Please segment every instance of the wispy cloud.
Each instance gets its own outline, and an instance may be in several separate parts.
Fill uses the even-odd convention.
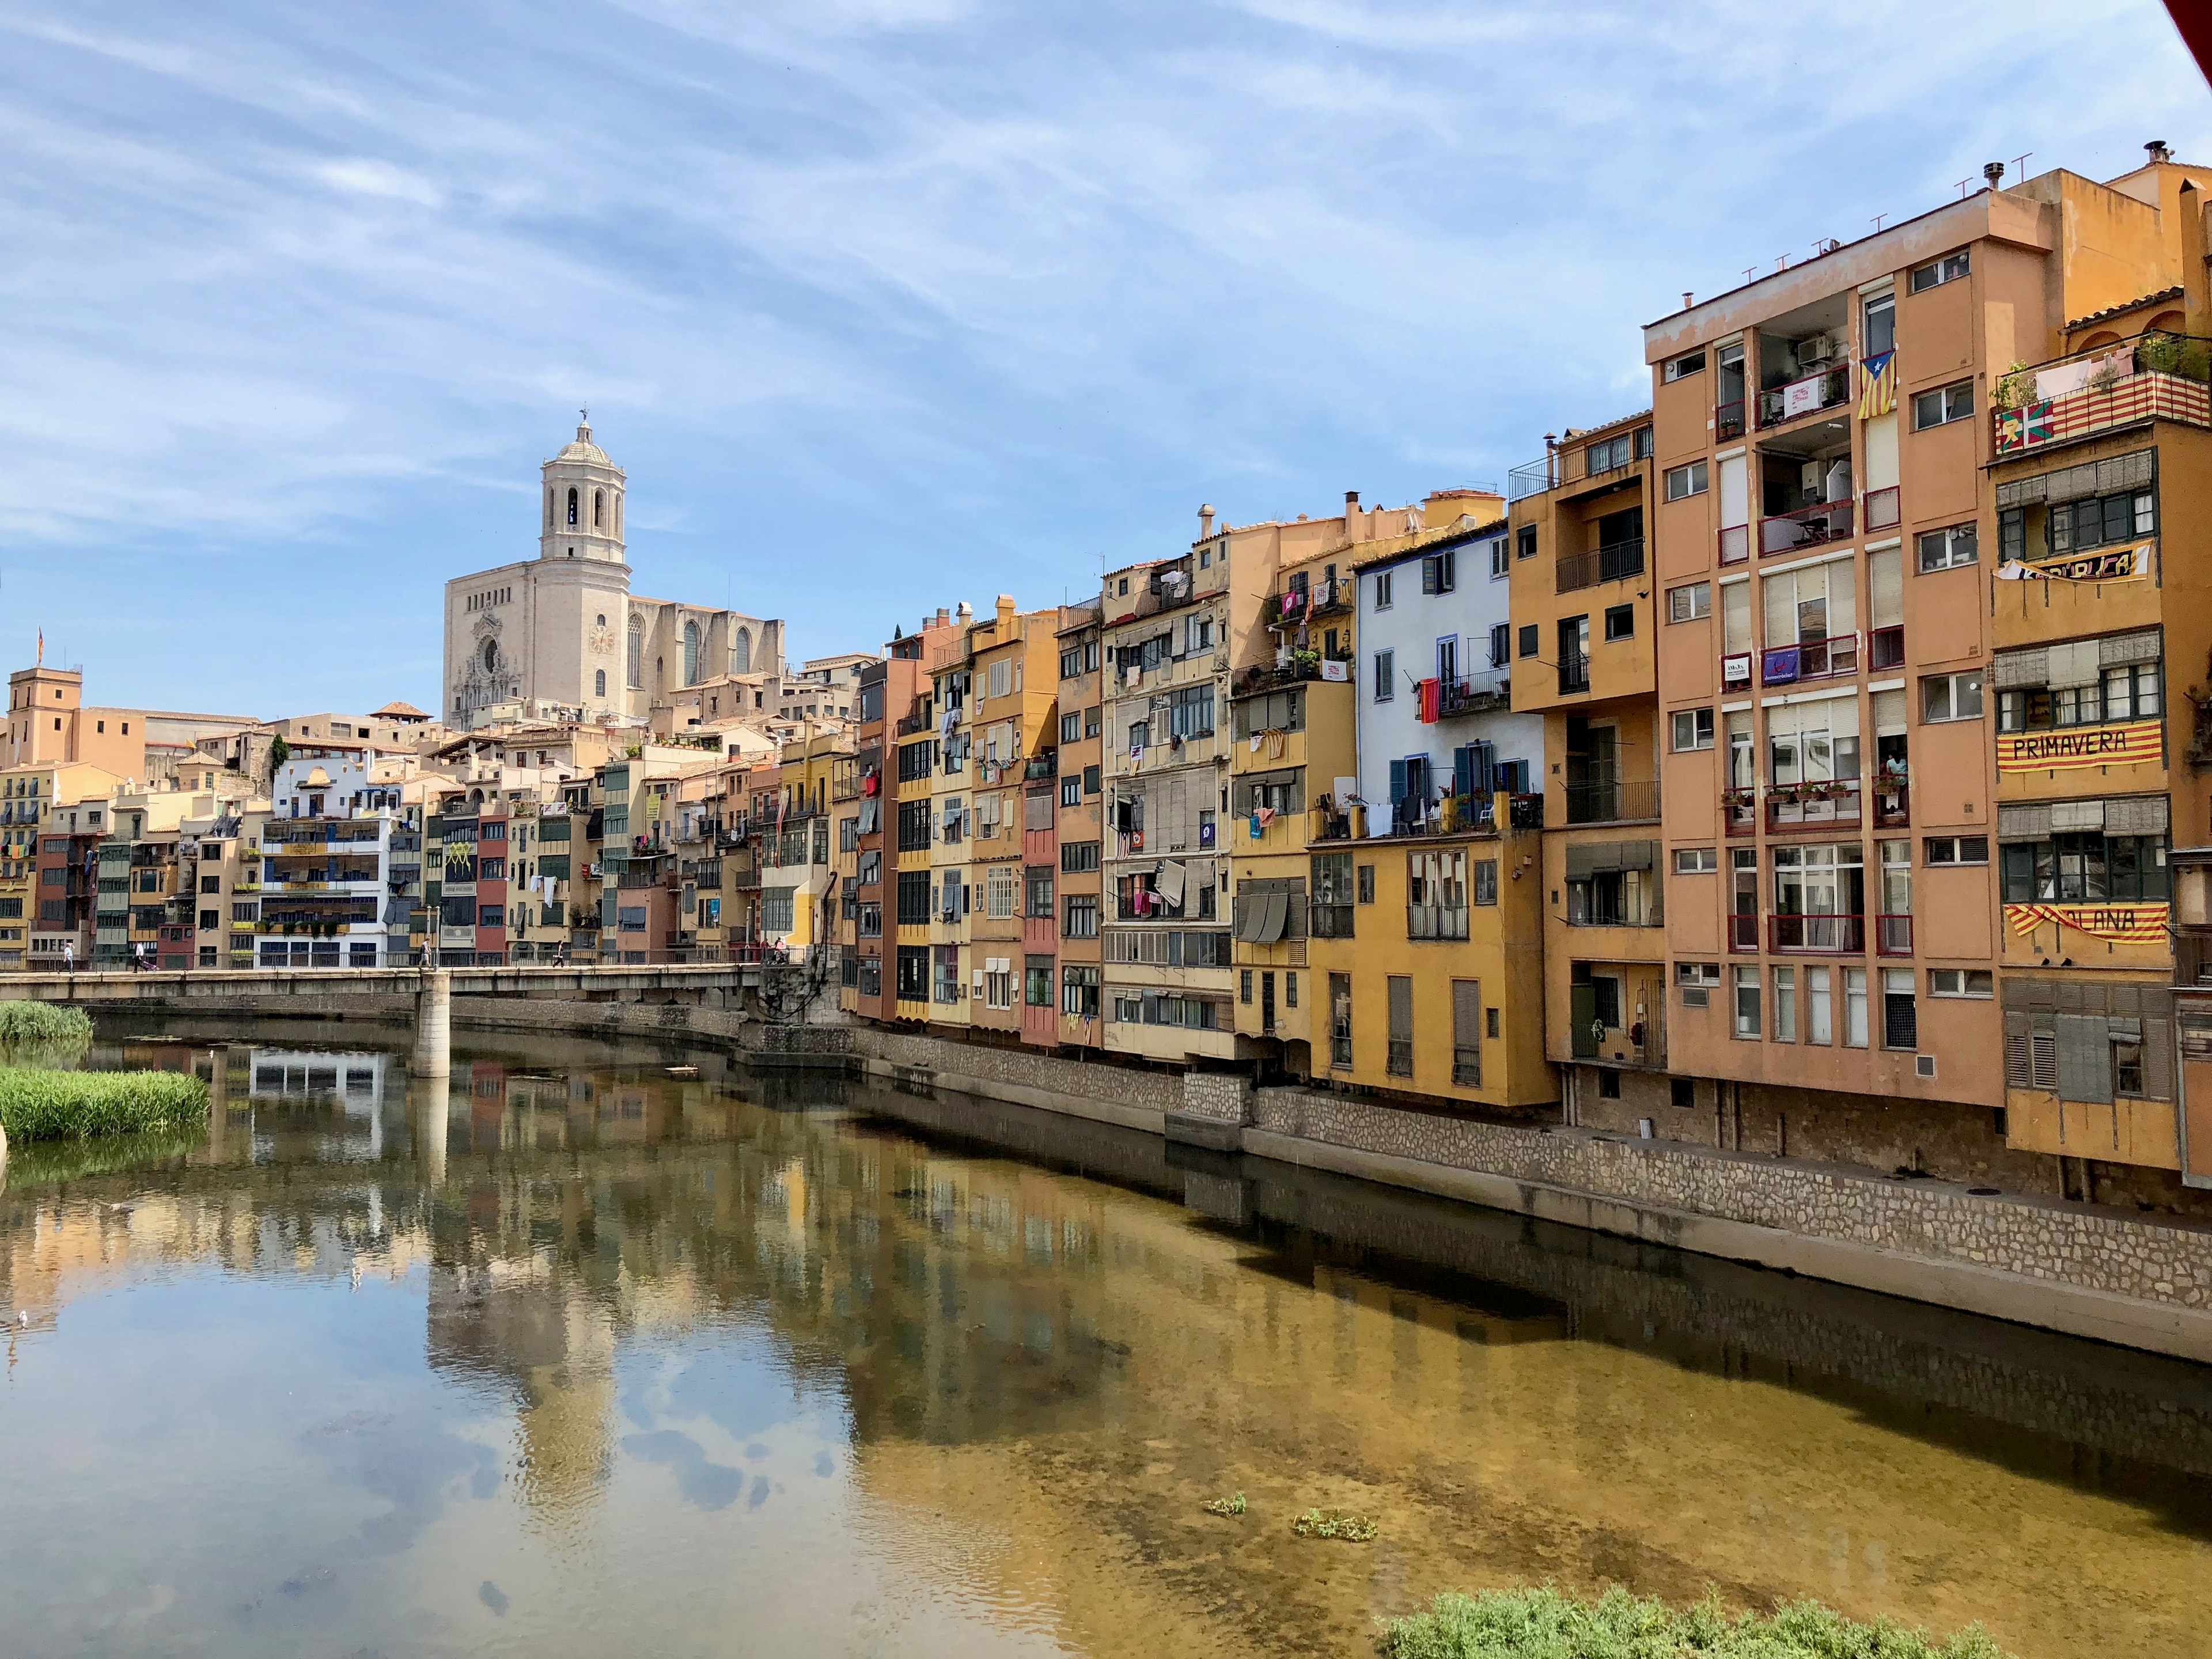
[[[2212,158],[2206,90],[2154,5],[2022,0],[2003,20],[1881,0],[1792,8],[1273,0],[1050,9],[998,0],[635,0],[528,8],[390,1],[341,12],[222,0],[177,13],[102,0],[53,9],[0,0],[0,351],[10,368],[0,434],[25,478],[0,550],[0,625],[115,641],[109,660],[80,651],[112,697],[332,705],[367,684],[428,705],[443,579],[531,550],[533,472],[581,403],[631,477],[640,586],[789,615],[802,649],[871,642],[923,606],[1010,588],[1042,602],[1119,560],[1176,544],[1201,498],[1239,519],[1323,507],[1344,487],[1385,499],[1501,474],[1552,429],[1632,408],[1644,387],[1637,324],[1812,244],[1935,204],[1995,157],[2112,175],[2151,137]],[[316,617],[343,616],[368,642],[335,653]],[[159,627],[112,629],[118,592]],[[205,648],[244,623],[252,651]]]

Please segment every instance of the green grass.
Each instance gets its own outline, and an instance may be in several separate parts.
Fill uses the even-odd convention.
[[[25,1001],[0,1001],[0,1045],[20,1042],[89,1040],[93,1034],[92,1019],[80,1007]]]
[[[0,1067],[0,1124],[12,1142],[118,1134],[176,1127],[204,1117],[207,1106],[207,1086],[195,1077],[167,1072],[102,1073]]]
[[[1381,1646],[1389,1659],[2008,1659],[1979,1626],[1941,1638],[1884,1620],[1863,1625],[1811,1601],[1784,1606],[1770,1618],[1747,1613],[1732,1619],[1714,1600],[1679,1610],[1656,1600],[1635,1598],[1616,1586],[1593,1601],[1570,1598],[1548,1587],[1439,1595],[1428,1611],[1389,1623]]]

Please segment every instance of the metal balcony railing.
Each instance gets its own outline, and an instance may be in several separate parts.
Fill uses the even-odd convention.
[[[1897,485],[1866,492],[1864,499],[1864,526],[1869,531],[1894,527],[1901,522],[1900,491]]]
[[[1838,501],[1817,502],[1784,513],[1764,516],[1760,522],[1760,550],[1762,556],[1779,555],[1850,538],[1855,532],[1856,503],[1848,497]]]
[[[1641,574],[1644,568],[1644,542],[1641,537],[1576,553],[1560,555],[1556,566],[1556,592],[1562,594],[1612,580],[1626,580]]]
[[[1859,672],[1858,635],[1853,634],[1801,641],[1796,645],[1767,648],[1761,655],[1760,680],[1765,685],[1789,684],[1804,680],[1850,676]]]
[[[1850,380],[1850,363],[1838,362],[1790,382],[1758,392],[1758,423],[1762,429],[1777,426],[1842,404],[1848,400]]]
[[[1573,824],[1656,819],[1659,816],[1659,786],[1656,781],[1608,781],[1565,785],[1567,824]]]
[[[1865,948],[1865,917],[1862,915],[1777,915],[1769,917],[1769,947],[1772,951],[1816,954],[1863,954]]]
[[[1502,667],[1478,676],[1443,681],[1438,689],[1437,708],[1439,718],[1488,713],[1510,708],[1511,670]]]
[[[1589,690],[1589,659],[1586,653],[1569,653],[1562,656],[1558,667],[1559,690],[1562,695],[1585,693]]]
[[[1767,830],[1771,833],[1788,833],[1800,830],[1856,827],[1862,820],[1861,785],[1856,778],[1771,787],[1766,796]]]

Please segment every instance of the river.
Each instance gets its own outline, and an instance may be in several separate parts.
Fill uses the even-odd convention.
[[[928,1098],[659,1048],[465,1037],[449,1086],[410,1085],[404,1033],[352,1024],[125,1032],[109,1021],[88,1063],[195,1068],[219,1085],[207,1134],[105,1172],[82,1152],[20,1147],[0,1202],[0,1304],[9,1322],[0,1426],[0,1648],[23,1655],[1369,1655],[1377,1620],[1443,1590],[1534,1580],[1757,1605],[1802,1595],[1945,1630],[1978,1619],[2023,1659],[2212,1654],[2193,1594],[2212,1578],[2212,1374],[2203,1369],[1254,1161],[1173,1153],[1152,1138],[978,1102]],[[1290,1522],[1312,1505],[1372,1516],[1370,1544],[1298,1538]],[[1242,1492],[1241,1516],[1202,1507]]]

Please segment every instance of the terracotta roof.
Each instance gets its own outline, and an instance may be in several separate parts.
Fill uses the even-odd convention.
[[[395,701],[373,711],[372,719],[379,718],[427,720],[430,717],[424,712],[406,702]]]
[[[2163,290],[2093,313],[2064,324],[2063,331],[2069,331],[2155,304],[2182,298],[2184,289],[2178,285]]]

